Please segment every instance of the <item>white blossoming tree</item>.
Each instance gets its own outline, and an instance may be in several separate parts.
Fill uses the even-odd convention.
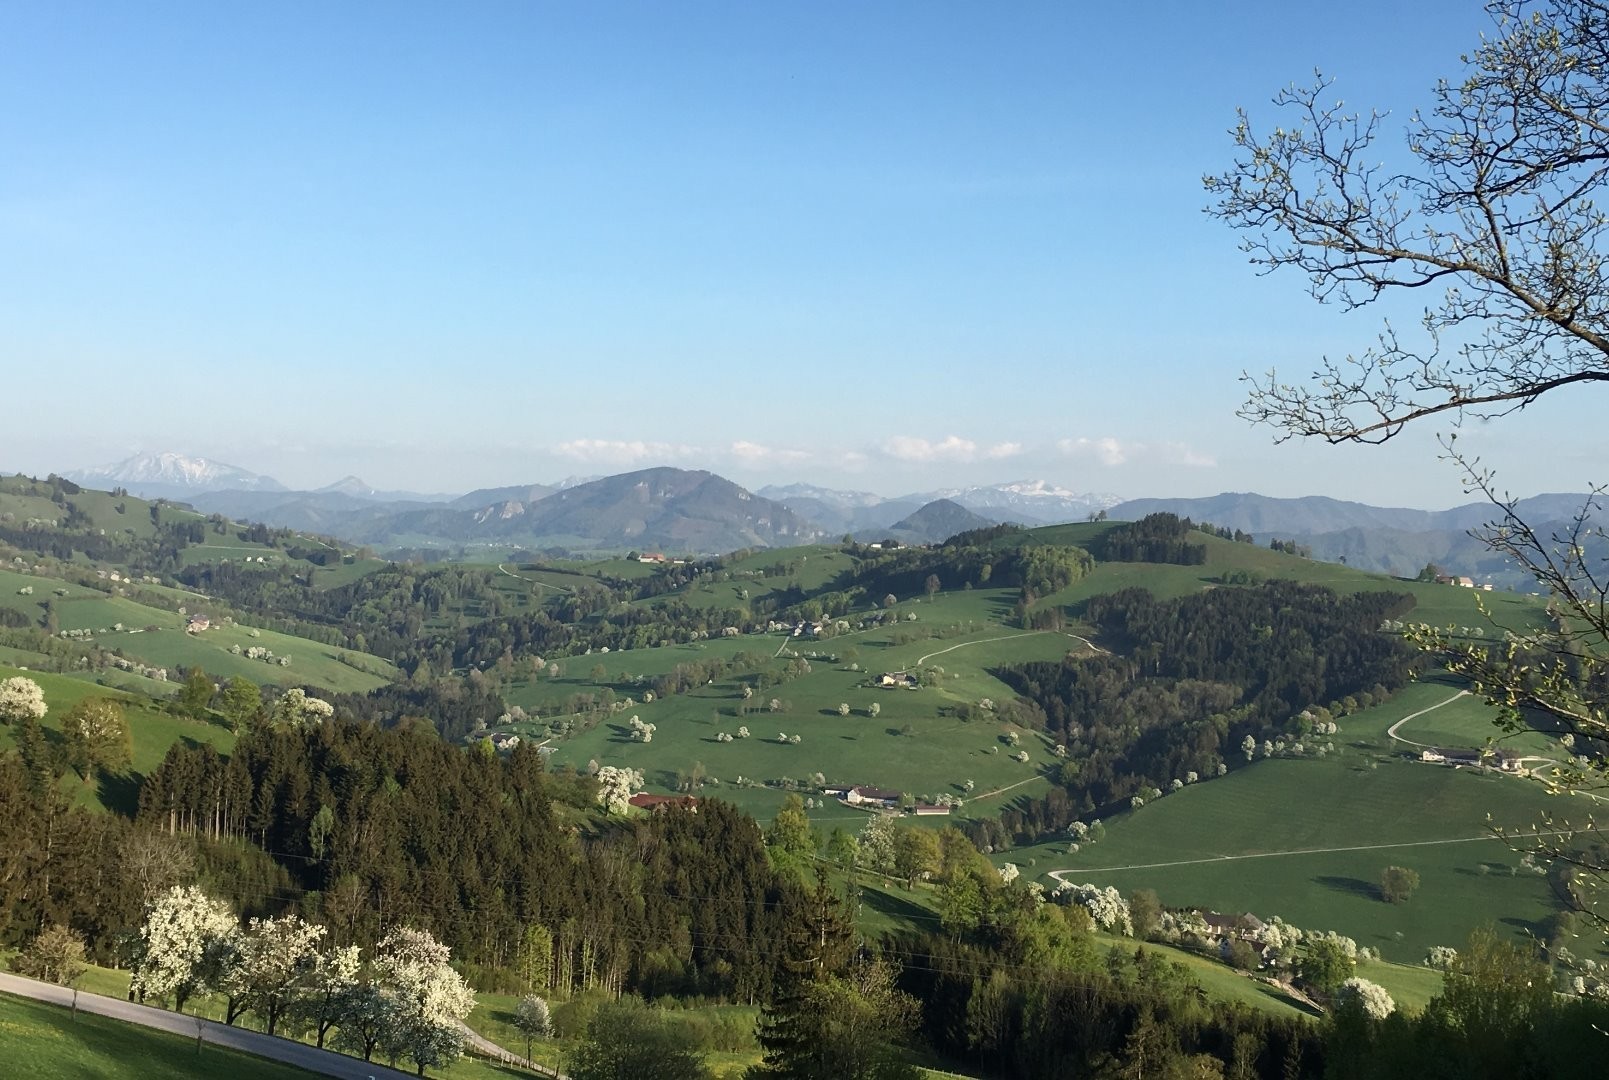
[[[246,930],[235,937],[219,981],[219,989],[228,995],[226,1022],[232,1024],[244,1011],[254,1012],[264,1023],[267,1034],[274,1035],[288,1007],[300,994],[307,990],[318,969],[318,945],[326,929],[290,914],[276,919],[251,919]]]
[[[609,766],[602,766],[597,773],[598,786],[597,800],[610,814],[626,814],[631,796],[644,785],[643,774],[639,770]]]
[[[312,968],[303,978],[300,995],[291,1002],[290,1014],[296,1023],[315,1033],[317,1045],[323,1048],[330,1032],[341,1021],[348,1006],[348,998],[360,985],[359,975],[362,965],[360,949],[354,945],[333,948],[314,954]]]
[[[372,968],[388,1012],[381,1043],[392,1056],[412,1059],[422,1076],[426,1067],[448,1065],[462,1054],[463,1043],[460,1024],[476,1005],[472,989],[449,964],[450,950],[426,931],[402,927],[389,933],[376,947]]]
[[[1444,971],[1448,970],[1457,959],[1458,954],[1456,949],[1448,946],[1433,946],[1429,950],[1425,961],[1425,965],[1434,969]]]
[[[548,1036],[552,1029],[549,1006],[543,997],[528,993],[516,1006],[513,1016],[514,1025],[526,1038],[526,1059],[530,1059],[533,1040]]]
[[[1101,928],[1128,936],[1133,934],[1132,919],[1128,903],[1114,887],[1102,888],[1089,883],[1079,885],[1065,884],[1056,891],[1058,897],[1083,906],[1088,910],[1093,921]]]
[[[1383,987],[1364,979],[1353,977],[1344,981],[1334,996],[1336,1009],[1358,1009],[1366,1016],[1374,1020],[1383,1020],[1395,1010],[1395,1002]]]
[[[239,923],[228,905],[195,886],[174,886],[156,900],[139,931],[131,988],[138,999],[171,997],[178,1012],[190,997],[217,984],[226,958],[231,954]]]
[[[40,720],[47,714],[48,709],[41,686],[29,678],[19,676],[0,680],[0,721],[9,724],[27,719]]]
[[[877,873],[886,874],[892,873],[895,861],[894,840],[895,827],[891,818],[884,815],[873,815],[860,832],[858,839],[857,865]]]
[[[276,704],[272,714],[272,719],[276,725],[292,728],[309,727],[315,726],[333,717],[334,709],[330,703],[318,698],[310,697],[300,688],[293,688],[286,691]]]

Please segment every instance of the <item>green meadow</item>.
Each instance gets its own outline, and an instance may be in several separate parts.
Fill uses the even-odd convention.
[[[0,1038],[6,1060],[14,1064],[27,1063],[27,1075],[44,1080],[144,1080],[151,1077],[206,1077],[227,1075],[234,1080],[307,1080],[316,1074],[216,1046],[197,1047],[195,1039],[80,1012],[75,1019],[65,1008],[0,993]]]
[[[1489,831],[1492,825],[1521,830],[1535,825],[1545,810],[1557,808],[1533,781],[1476,770],[1448,768],[1348,746],[1329,758],[1260,760],[1106,820],[1106,837],[1071,854],[1066,840],[1013,850],[996,858],[1016,863],[1054,888],[1049,871],[1064,871],[1068,880],[1116,887],[1124,893],[1151,887],[1169,905],[1278,916],[1309,929],[1335,930],[1382,951],[1388,959],[1413,963],[1433,945],[1460,945],[1472,930],[1490,922],[1518,934],[1540,934],[1559,906],[1546,879],[1521,865],[1521,855]],[[1388,865],[1401,865],[1419,873],[1422,885],[1406,903],[1387,904],[1378,895],[1379,874]]]
[[[210,744],[226,753],[234,744],[234,734],[218,724],[201,722],[162,711],[149,698],[76,678],[0,665],[0,679],[21,676],[34,680],[44,691],[48,711],[41,725],[51,743],[62,744],[61,718],[74,704],[87,697],[112,697],[123,706],[132,737],[132,766],[126,775],[99,775],[86,781],[70,770],[62,780],[63,791],[84,805],[99,806],[129,814],[134,813],[138,782],[159,764],[174,743]],[[14,748],[14,727],[0,724],[0,750]]]

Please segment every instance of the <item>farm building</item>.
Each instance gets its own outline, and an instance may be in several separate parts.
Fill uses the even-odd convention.
[[[194,615],[189,618],[186,625],[186,632],[192,634],[202,633],[210,628],[210,621],[206,616],[200,615]]]
[[[1237,938],[1247,940],[1256,940],[1265,928],[1264,922],[1252,914],[1226,915],[1211,910],[1199,913],[1210,931],[1221,939]]]
[[[951,812],[951,807],[946,805],[923,803],[917,803],[911,808],[914,816],[948,816]]]
[[[901,797],[901,792],[867,786],[856,786],[849,789],[843,797],[845,803],[855,806],[873,806],[888,809],[897,807]]]
[[[1500,769],[1504,771],[1516,771],[1519,767],[1518,758],[1509,756],[1498,750],[1484,751],[1479,749],[1426,747],[1421,751],[1420,760],[1424,762],[1446,764],[1454,766],[1482,766]]]
[[[915,689],[919,687],[919,681],[916,675],[903,671],[882,673],[877,677],[876,685],[880,687],[886,687]]]

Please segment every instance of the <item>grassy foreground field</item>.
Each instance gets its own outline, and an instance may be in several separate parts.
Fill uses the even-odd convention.
[[[202,1078],[225,1076],[247,1080],[302,1080],[317,1074],[208,1044],[197,1055],[195,1040],[81,1012],[75,1022],[65,1008],[0,993],[0,1064],[25,1060],[45,1065],[44,1071],[30,1070],[32,1076],[112,1080],[184,1076]],[[485,1080],[536,1075],[526,1071],[464,1056],[447,1069],[431,1068],[428,1075],[449,1080]],[[77,984],[82,991],[120,999],[128,997],[128,972],[91,966]],[[187,1013],[223,1023],[223,1000],[206,996],[187,1005]],[[471,1018],[471,1026],[482,1031],[479,1017],[488,1009],[484,1001]],[[250,1013],[236,1025],[259,1031]],[[63,1062],[62,1071],[50,1071],[51,1062]],[[37,1054],[22,1050],[36,1046]],[[398,1065],[408,1071],[406,1061]]]
[[[198,1054],[195,1040],[82,1013],[74,1020],[67,1009],[0,993],[0,1053],[9,1069],[26,1063],[26,1074],[38,1080],[142,1080],[153,1077],[206,1077],[227,1076],[235,1080],[306,1080],[316,1074],[218,1047],[204,1046]]]

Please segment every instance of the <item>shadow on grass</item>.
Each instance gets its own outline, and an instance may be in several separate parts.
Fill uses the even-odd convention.
[[[863,887],[861,901],[864,906],[891,919],[925,927],[934,919],[932,911],[914,902],[888,892],[883,891],[883,887]],[[897,886],[886,886],[891,889]]]
[[[1533,941],[1544,942],[1548,940],[1548,927],[1543,923],[1516,917],[1505,917],[1498,920],[1501,924],[1513,928],[1529,938]]]
[[[98,770],[97,798],[107,809],[132,819],[137,810],[139,789],[144,778],[142,774],[134,772],[116,774]]]
[[[1382,900],[1378,885],[1356,878],[1328,875],[1321,875],[1312,879],[1315,883],[1338,892],[1346,893],[1370,900]]]

